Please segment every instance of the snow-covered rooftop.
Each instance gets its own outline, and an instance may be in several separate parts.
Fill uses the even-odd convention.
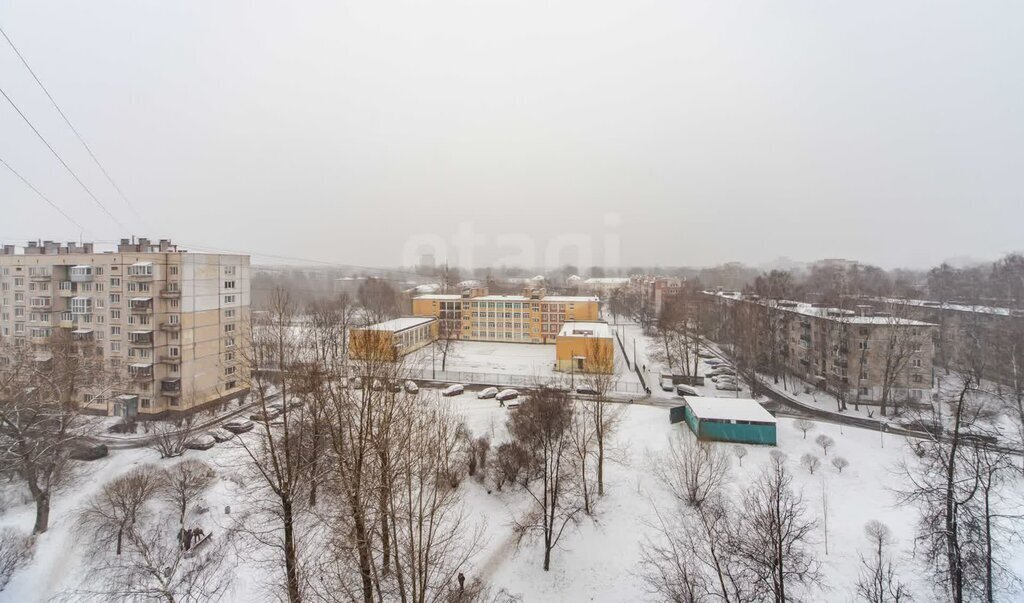
[[[787,300],[765,300],[745,298],[738,292],[720,292],[704,291],[705,294],[714,295],[727,299],[759,304],[764,306],[807,316],[812,316],[849,324],[868,325],[917,326],[934,326],[933,323],[892,316],[861,315],[852,310],[842,309],[831,307],[816,306],[810,303]]]
[[[435,317],[428,317],[408,316],[389,320],[365,327],[366,330],[374,330],[398,332],[435,321]]]
[[[567,322],[563,324],[558,337],[570,337],[574,336],[581,337],[589,337],[610,338],[612,335],[609,325],[605,322]]]
[[[684,396],[684,400],[695,416],[701,419],[712,419],[742,421],[776,424],[776,419],[755,400],[748,398],[720,398]]]
[[[583,282],[589,284],[614,285],[628,284],[630,282],[630,278],[626,277],[592,277],[584,280]]]
[[[1014,315],[1015,310],[1010,308],[962,303],[942,302],[926,300],[919,300],[892,298],[874,298],[878,301],[894,305],[906,305],[964,312],[967,312],[1000,316],[1009,316]]]

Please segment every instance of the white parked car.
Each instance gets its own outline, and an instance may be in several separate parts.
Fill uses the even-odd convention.
[[[505,401],[515,399],[519,396],[519,392],[514,389],[506,389],[501,391],[496,394],[495,398],[500,401]]]
[[[418,386],[415,382],[411,380],[407,380],[404,385],[406,393],[411,394],[417,394],[419,390]]]
[[[699,393],[694,388],[684,384],[680,384],[675,387],[677,395],[682,396],[699,396]]]
[[[203,433],[193,438],[186,443],[186,448],[196,450],[207,450],[211,448],[216,444],[216,440],[211,434]]]
[[[461,395],[464,391],[464,386],[460,384],[454,384],[449,386],[442,391],[442,395],[446,397],[456,396]]]
[[[733,382],[721,382],[716,384],[716,390],[733,391],[740,391],[740,387],[737,383]]]
[[[489,387],[480,391],[477,395],[477,399],[487,399],[494,398],[499,392],[498,388],[494,387]]]

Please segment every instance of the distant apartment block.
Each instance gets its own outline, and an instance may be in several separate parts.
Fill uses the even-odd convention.
[[[354,359],[373,359],[387,361],[394,361],[404,355],[426,346],[437,338],[438,330],[438,319],[431,317],[414,316],[410,317],[402,317],[364,327],[352,328],[349,334],[349,352]]]
[[[596,321],[599,316],[599,299],[594,296],[548,296],[544,287],[525,288],[522,295],[488,295],[486,287],[465,288],[460,294],[432,294],[415,296],[412,300],[412,315],[436,317],[440,322],[440,336],[464,340],[530,343],[554,343],[564,323],[571,321]]]
[[[758,304],[768,316],[768,328],[776,329],[782,343],[780,353],[789,371],[806,381],[842,396],[849,402],[872,404],[882,400],[884,390],[888,388],[890,401],[929,401],[933,385],[934,333],[938,327],[932,323],[884,314],[858,312],[787,300],[766,300],[737,293],[704,292],[715,299],[718,309],[726,309],[733,304]],[[731,320],[727,311],[720,314],[720,319]],[[761,334],[764,340],[770,339],[767,334]]]
[[[979,303],[955,302],[893,298],[855,298],[858,304],[895,315],[927,322],[937,325],[933,333],[937,364],[952,369],[966,365],[983,367],[983,378],[1011,383],[1014,377],[1013,359],[1022,357],[1021,349],[1024,345],[1024,309],[1011,308]]]
[[[115,395],[96,400],[86,391],[80,401],[90,411],[103,414],[152,416],[183,412],[247,394],[241,346],[243,324],[249,319],[249,256],[180,251],[170,240],[122,239],[115,252],[96,253],[91,243],[29,242],[20,255],[11,244],[0,249],[0,338],[2,342],[31,346],[40,357],[46,356],[49,339],[60,329],[101,353],[106,364],[123,376],[123,385]]]

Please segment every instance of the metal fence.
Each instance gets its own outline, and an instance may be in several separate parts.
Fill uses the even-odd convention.
[[[420,368],[410,367],[405,370],[411,378],[437,381],[494,386],[527,387],[539,385],[547,385],[568,388],[576,388],[585,387],[586,379],[579,376],[565,375],[549,375],[541,376],[514,374],[472,372],[468,371],[435,371],[428,367]],[[634,394],[645,394],[644,389],[640,384],[628,382],[619,382],[612,385],[612,390],[617,393]]]

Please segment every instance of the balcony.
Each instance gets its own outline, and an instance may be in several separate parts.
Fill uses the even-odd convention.
[[[153,341],[153,335],[152,331],[129,331],[129,341],[131,344],[142,345],[152,345]]]
[[[159,327],[161,331],[166,332],[178,332],[182,329],[180,323],[173,323],[165,322],[161,323]]]
[[[35,310],[50,310],[52,306],[52,301],[50,297],[35,297],[30,299],[30,307]]]
[[[181,356],[174,356],[167,354],[160,354],[160,362],[164,364],[175,365],[175,366],[180,365],[181,361]]]
[[[162,299],[180,299],[181,295],[181,291],[177,289],[161,289],[158,296]]]
[[[46,273],[44,274],[35,274],[29,276],[29,280],[35,282],[46,282],[50,281],[52,277],[52,273]]]
[[[150,262],[140,262],[134,264],[127,269],[127,276],[132,279],[138,281],[151,281],[153,278],[153,264]]]
[[[131,379],[141,381],[147,381],[152,379],[153,375],[153,369],[152,364],[135,363],[128,365],[128,374]]]
[[[176,378],[177,379],[165,379],[161,380],[161,385],[160,394],[171,397],[179,397],[181,394],[181,380]]]
[[[94,341],[94,334],[92,329],[86,328],[78,328],[72,331],[72,336],[75,341]]]
[[[70,317],[66,317],[62,316],[59,322],[59,327],[63,329],[72,329],[74,326],[74,322]]]
[[[79,266],[74,266],[70,268],[69,273],[70,281],[76,283],[93,282],[93,271],[92,266],[86,265],[81,265]]]
[[[29,337],[30,343],[40,345],[44,345],[49,343],[50,337],[48,336],[33,335]]]
[[[132,313],[139,314],[147,314],[153,311],[152,297],[137,297],[129,299],[129,309]]]

